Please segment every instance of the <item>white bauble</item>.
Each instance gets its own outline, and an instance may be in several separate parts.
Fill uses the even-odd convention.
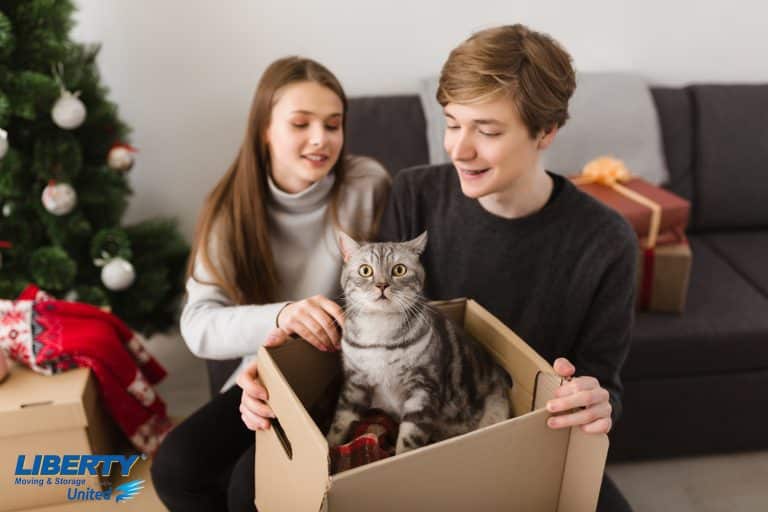
[[[80,126],[86,118],[86,109],[84,105],[77,95],[63,89],[60,97],[55,104],[51,112],[54,122],[60,127],[64,129],[74,129]]]
[[[8,202],[3,205],[2,209],[2,213],[4,217],[8,217],[13,213],[14,207],[13,203],[9,202]]]
[[[108,165],[111,169],[123,172],[129,171],[132,167],[134,163],[134,158],[131,150],[123,146],[114,146],[109,152],[107,161]]]
[[[74,188],[70,185],[66,183],[48,184],[43,191],[42,196],[42,202],[47,211],[58,216],[65,215],[71,212],[77,204],[77,195]]]
[[[7,153],[9,145],[7,138],[7,133],[4,129],[0,129],[0,159],[4,158]]]
[[[102,267],[101,276],[101,280],[107,288],[113,291],[120,291],[130,287],[133,283],[136,276],[135,271],[131,263],[121,258],[117,257],[112,259]]]

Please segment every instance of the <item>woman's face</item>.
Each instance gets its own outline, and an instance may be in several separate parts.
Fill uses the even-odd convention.
[[[344,140],[342,123],[343,109],[342,101],[332,90],[315,82],[304,81],[287,85],[277,91],[276,96],[277,100],[272,108],[270,122],[265,135],[270,154],[272,178],[280,189],[290,193],[298,193],[326,176],[338,160]]]
[[[505,191],[514,186],[518,179],[534,172],[538,164],[540,151],[546,147],[549,142],[542,132],[538,138],[531,138],[527,128],[520,117],[512,100],[508,96],[492,101],[475,104],[448,103],[444,108],[446,119],[446,129],[444,139],[444,147],[457,170],[463,194],[474,199]]]

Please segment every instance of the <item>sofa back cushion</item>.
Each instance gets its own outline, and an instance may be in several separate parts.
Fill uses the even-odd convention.
[[[393,175],[403,168],[430,163],[427,145],[425,119],[418,95],[413,95],[359,97],[350,99],[346,127],[346,148],[348,153],[369,156],[378,160]]]
[[[694,110],[694,228],[702,230],[729,228],[768,227],[768,124],[764,117],[768,110],[768,84],[752,85],[699,85],[690,87]]]
[[[664,187],[669,190],[693,202],[692,155],[692,111],[689,91],[683,88],[661,87],[651,87],[651,91],[661,129],[665,159],[670,178]]]

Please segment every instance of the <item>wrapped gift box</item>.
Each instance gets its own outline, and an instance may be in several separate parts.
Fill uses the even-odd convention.
[[[680,313],[684,311],[689,283],[692,260],[692,254],[685,235],[680,230],[673,230],[659,234],[658,245],[654,248],[644,248],[642,241],[639,256],[637,283],[637,303],[638,309],[656,312]]]
[[[659,231],[663,232],[673,229],[686,229],[690,213],[690,202],[660,187],[654,185],[640,178],[633,178],[620,184],[625,187],[658,204],[661,208],[661,222]],[[589,183],[585,184],[576,184],[579,189],[621,213],[630,223],[639,237],[646,237],[649,233],[651,222],[651,210],[646,206],[622,194],[611,187],[598,183]]]

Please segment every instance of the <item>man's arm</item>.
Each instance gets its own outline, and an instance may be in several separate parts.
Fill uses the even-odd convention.
[[[636,285],[637,247],[634,238],[626,237],[613,261],[608,266],[600,282],[596,293],[587,313],[578,342],[569,357],[575,366],[578,375],[588,375],[597,378],[601,386],[609,392],[612,409],[611,418],[614,425],[622,411],[621,397],[623,390],[620,374],[630,348],[632,328],[634,321]]]

